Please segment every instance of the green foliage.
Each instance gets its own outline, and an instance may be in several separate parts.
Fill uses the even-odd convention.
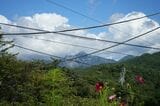
[[[61,106],[104,106],[108,105],[112,106],[113,105],[117,106],[124,98],[130,106],[158,106],[160,103],[160,83],[159,79],[160,73],[159,68],[160,70],[160,53],[156,53],[151,55],[149,54],[145,54],[139,57],[133,58],[135,59],[128,60],[122,63],[110,64],[105,64],[94,66],[84,69],[72,69],[74,70],[63,68],[58,68],[59,61],[54,60],[52,63],[47,63],[43,61],[39,60],[35,60],[31,62],[22,61],[16,59],[16,57],[11,55],[7,53],[3,53],[5,54],[0,56],[0,106]],[[121,86],[118,81],[119,79],[122,66],[125,66],[127,70],[125,80],[124,86]],[[95,84],[100,81],[106,82],[106,86],[102,94],[95,92]],[[145,82],[144,84],[140,84],[135,81],[135,75],[140,75],[144,77]],[[108,102],[107,98],[114,93],[122,99],[116,99],[116,101]]]
[[[70,84],[69,80],[68,80],[62,70],[58,69],[53,69],[55,70],[52,70],[46,73],[44,80],[45,87],[46,85],[49,89],[47,91],[46,93],[45,91],[44,98],[45,96],[44,101],[49,105],[51,104],[62,105],[64,101],[62,101],[66,99],[63,99],[67,97],[71,94],[71,90],[69,86]]]

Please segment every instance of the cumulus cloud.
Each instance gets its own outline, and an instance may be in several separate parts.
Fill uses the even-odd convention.
[[[57,30],[68,29],[74,27],[74,26],[69,25],[68,20],[67,18],[55,13],[43,13],[41,14],[36,14],[32,16],[25,16],[17,18],[17,20],[15,21],[11,21],[4,16],[1,16],[0,18],[0,22],[8,23],[17,25],[21,25],[30,27],[37,28],[45,30],[53,31]],[[28,38],[24,38],[19,36],[6,36],[8,40],[9,39],[14,39],[15,44],[18,44],[25,47],[35,49],[33,50],[41,51],[45,52],[49,54],[53,54],[59,56],[64,56],[68,54],[73,54],[78,53],[78,52],[83,50],[86,51],[91,51],[86,49],[80,48],[59,44],[38,40]],[[46,34],[44,35],[28,35],[36,38],[47,39],[62,42],[66,42],[76,44],[87,45],[91,46],[93,45],[98,48],[98,44],[102,44],[98,42],[84,40],[80,39],[73,39],[73,38],[55,34]],[[3,32],[36,32],[34,31],[26,30],[17,28],[2,26]],[[77,31],[75,32],[70,32],[70,33],[78,35],[91,37],[98,38],[95,34],[88,33],[85,31]],[[20,56],[23,55],[33,54],[37,54],[38,53],[31,52],[16,48],[15,48],[11,51],[16,52],[20,52]]]
[[[109,32],[113,35],[113,39],[117,41],[123,41],[135,36],[141,34],[157,27],[159,27],[159,23],[151,19],[146,17],[146,18],[130,22],[122,24],[116,25],[109,27]],[[151,33],[134,40],[129,42],[130,43],[142,45],[152,46],[159,47],[155,45],[158,43],[159,45],[160,36],[159,38],[160,30],[158,30],[156,31]],[[121,51],[124,51],[130,53],[132,53],[136,55],[141,54],[145,52],[149,52],[152,51],[148,49],[144,49],[135,47],[129,47],[123,46],[119,48],[120,52]],[[145,14],[141,12],[132,12],[128,14],[121,18],[116,20],[117,21],[121,21],[135,18],[145,16]],[[118,49],[118,48],[114,48],[117,49]]]
[[[140,20],[139,20],[122,24],[116,25],[109,27],[108,26],[108,31],[97,34],[90,33],[86,31],[81,31],[67,32],[69,33],[81,36],[93,37],[94,38],[101,39],[105,39],[117,41],[123,41],[132,37],[138,34],[140,34],[159,26],[159,24],[155,21],[149,18],[145,18]],[[18,18],[14,21],[9,20],[5,16],[1,15],[0,16],[0,22],[8,23],[17,25],[21,25],[31,27],[37,28],[45,30],[53,31],[72,28],[75,27],[69,24],[69,20],[68,18],[55,13],[42,13],[40,14],[35,14],[32,16],[23,16]],[[9,36],[11,37],[6,36],[8,40],[9,39],[14,39],[15,43],[25,47],[34,49],[34,50],[46,52],[46,53],[55,55],[59,56],[63,56],[72,54],[72,55],[77,53],[81,51],[89,52],[94,51],[88,49],[75,47],[71,46],[54,43],[38,40],[27,38],[20,37],[16,36]],[[65,42],[87,46],[88,46],[101,49],[109,46],[114,44],[112,44],[96,41],[90,41],[82,39],[74,38],[69,37],[55,34],[46,34],[44,35],[30,35],[30,36],[39,38],[52,40],[61,42]],[[137,39],[130,42],[128,43],[131,43],[150,46],[157,47],[160,45],[159,40],[160,42],[160,36],[159,38],[160,31],[159,30],[152,33]],[[110,49],[113,51],[117,51],[125,53],[129,53],[135,55],[139,55],[145,52],[155,52],[155,50],[143,49],[141,48],[125,46],[121,45],[121,46]],[[145,16],[145,14],[141,12],[132,12],[126,15],[119,13],[114,14],[110,17],[111,22],[121,21],[134,18]],[[34,31],[33,31],[21,29],[10,27],[2,26],[3,32],[36,32]],[[111,53],[104,52],[97,54],[97,55],[108,58],[119,59],[124,55],[111,54]],[[31,55],[35,55],[38,53],[31,52],[24,50],[16,48],[15,48],[11,51],[15,52],[19,52],[21,54],[18,56]]]
[[[9,23],[9,21],[5,16],[1,15],[0,16],[1,22],[8,23]]]
[[[119,20],[125,16],[124,14],[120,13],[117,13],[113,14],[110,18],[110,22],[114,22],[118,20]]]

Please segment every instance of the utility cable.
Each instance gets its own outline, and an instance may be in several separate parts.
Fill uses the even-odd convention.
[[[122,42],[118,42],[109,40],[98,39],[89,37],[74,35],[72,34],[60,33],[55,33],[58,34],[71,37],[79,38],[89,40],[93,40],[105,42],[112,43],[120,44]],[[45,31],[45,30],[34,28],[22,26],[10,24],[4,24],[3,22],[3,26],[4,25],[15,27],[26,29],[34,30],[41,31]],[[124,45],[133,46],[137,47],[146,48],[159,50],[160,48],[145,46],[140,45],[125,43],[122,44]],[[9,37],[11,33],[9,35],[6,33],[1,34],[6,36],[8,35]],[[1,22],[0,24],[2,24]],[[48,32],[50,32],[49,30]],[[28,33],[27,34],[28,36]]]
[[[94,54],[107,50],[115,47],[130,41],[143,36],[150,33],[155,31],[159,29],[160,27],[157,27],[144,33],[131,38],[122,42],[108,47],[103,49],[99,50],[86,54],[85,55],[73,58],[70,59],[72,60],[78,58],[80,58],[90,55]]]

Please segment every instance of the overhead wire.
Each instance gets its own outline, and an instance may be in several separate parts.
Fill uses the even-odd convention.
[[[67,10],[73,13],[86,18],[94,22],[98,23],[102,23],[103,25],[103,22],[99,20],[84,14],[80,12],[75,10],[75,9],[70,8],[66,6],[56,2],[52,0],[44,0],[47,2],[51,4],[55,5],[59,7]],[[111,26],[109,27],[118,31],[128,35],[133,35],[127,32],[125,32],[117,28]],[[142,39],[144,40],[143,41],[152,45],[154,44],[152,43],[147,40]]]
[[[54,55],[38,51],[15,44],[13,44],[13,46],[17,47],[22,49],[28,50],[33,52],[39,53],[39,54],[43,54],[48,56],[55,57],[55,58],[58,58],[58,59],[62,57],[56,56]],[[75,62],[90,66],[90,64],[82,62],[76,60],[74,60]],[[132,95],[138,95],[138,96],[141,96],[141,95],[138,95],[138,94],[132,93]],[[129,93],[129,92],[128,93]],[[143,96],[143,95],[142,96]]]
[[[23,36],[21,37],[31,38],[35,39],[40,40],[51,42],[64,44],[68,45],[72,45],[73,46],[86,48],[96,50],[97,50],[99,49],[84,46],[80,45],[71,44],[62,42],[59,42],[51,40],[39,38],[37,38],[29,36]],[[93,40],[105,42],[116,43],[116,42],[111,41],[107,40],[97,39],[93,38],[85,37],[80,36],[71,34],[62,34],[66,36],[81,38],[84,39]],[[0,24],[8,26],[16,27],[24,29],[34,30],[39,31],[46,31],[46,30],[35,28],[28,27],[24,26],[16,25],[4,23],[0,23]],[[124,53],[112,51],[107,51],[107,52],[120,54],[127,55],[132,55],[130,54]]]
[[[158,49],[159,51],[159,48],[147,47],[139,45],[139,47],[150,48],[154,49]],[[73,61],[73,57],[72,59],[68,59],[68,61],[72,61],[71,60]],[[123,44],[125,42],[122,43],[118,42],[118,44]],[[76,57],[79,58],[81,57]],[[98,51],[99,51],[99,50],[98,49]],[[87,57],[87,54],[86,55]],[[84,57],[84,56],[83,55],[83,57]],[[75,59],[76,59],[76,58],[75,57]]]
[[[30,51],[41,54],[45,55],[56,58],[57,59],[63,59],[63,57],[58,56],[47,53],[36,50],[28,48],[15,44],[8,44],[12,46],[9,48],[13,47],[16,47]],[[80,63],[82,64],[91,66],[91,64],[90,64],[76,60],[74,60],[75,62]],[[11,42],[12,43],[14,41],[1,41],[4,42]],[[5,38],[4,36],[3,38]],[[5,45],[5,44],[4,43],[4,45]]]
[[[19,45],[17,46],[16,44],[15,46],[20,48],[21,47],[22,49],[27,49],[27,50],[33,51],[33,52],[37,52],[45,55],[48,55],[48,54],[31,49],[29,49],[24,47],[19,46]],[[36,29],[36,28],[25,27],[25,26],[17,26],[24,29],[30,29],[30,30],[39,30],[39,31],[45,31],[40,29]],[[113,52],[113,51],[107,51],[111,53],[117,53],[117,54],[130,55],[131,54],[121,53],[121,52]],[[82,63],[82,64],[91,65],[83,62],[81,62],[76,60],[76,61],[74,60],[75,62]],[[14,27],[15,25],[12,25],[12,24],[3,24],[8,26],[9,25],[9,26],[13,26]],[[75,46],[79,46],[80,47],[80,45],[75,45]],[[28,37],[28,36],[23,36],[23,37]],[[93,49],[93,48],[90,47],[90,49]],[[49,54],[49,56],[53,56]],[[81,46],[81,47],[84,47],[84,46]],[[48,39],[47,41],[49,41]],[[44,39],[43,39],[44,40]],[[66,44],[66,43],[65,43]],[[89,47],[88,47],[89,48]],[[94,49],[95,49],[95,48]],[[98,49],[97,50],[98,50]]]
[[[159,13],[158,12],[153,14],[152,14],[144,16],[145,17],[141,17],[133,19],[128,20],[115,23],[106,24],[108,25],[112,25],[125,22],[131,21],[139,19],[146,17],[153,16],[154,15],[158,15]],[[51,33],[58,33],[55,31],[46,31],[38,29],[33,28],[29,28],[27,29],[32,29],[41,31],[45,31],[43,32],[39,32],[39,34],[41,33],[48,33],[46,32]],[[9,33],[7,34],[2,34],[5,35],[12,35],[10,34],[14,35],[12,34],[18,35],[22,34],[22,35],[26,34],[24,35],[29,34],[38,34],[38,33]],[[61,33],[62,35],[71,36],[71,34],[68,35],[68,34]],[[22,28],[27,28],[22,26],[17,26],[17,27]],[[0,24],[4,25],[8,25],[10,24],[1,23]],[[91,26],[93,27],[87,27],[89,28],[93,28],[97,26]],[[68,31],[66,30],[62,30],[62,31],[59,32]],[[85,29],[85,28],[81,28],[77,30],[83,29]],[[71,30],[68,30],[69,31],[73,30],[74,29],[69,29]],[[82,38],[84,37],[80,36],[78,37]],[[9,25],[12,26],[16,26],[14,25]],[[107,42],[111,42],[113,41],[109,41]],[[144,46],[140,46],[138,47],[142,47]],[[112,42],[115,43],[117,42]],[[135,46],[137,45],[132,45]],[[152,48],[154,49],[153,46]],[[75,29],[76,30],[78,29]],[[76,37],[77,37],[77,36],[76,35]],[[96,40],[97,40],[97,39],[96,38]],[[99,40],[99,39],[98,38],[98,40]]]
[[[28,48],[15,44],[13,44],[13,46],[23,49],[27,50],[41,54],[47,55],[51,57],[53,57],[57,59],[60,59],[61,57],[50,54],[43,52],[42,52]]]
[[[44,0],[47,2],[57,6],[65,9],[70,11],[75,14],[76,14],[89,19],[95,22],[100,23],[102,23],[98,20],[93,18],[79,12],[75,10],[63,5],[52,0]]]
[[[52,0],[44,0],[49,3],[57,6],[64,9],[69,11],[73,13],[86,18],[94,22],[103,24],[103,22],[99,20],[84,14],[80,12],[66,6],[56,2]],[[131,33],[125,32],[117,28],[110,26],[112,28],[118,31],[128,35],[132,35],[130,34]],[[154,44],[146,40],[142,40],[150,44]]]
[[[95,38],[82,36],[70,34],[62,33],[58,33],[58,34],[66,36],[79,38],[89,40],[93,40],[105,42],[112,43],[121,44],[121,42],[114,41],[101,39],[97,39]],[[22,26],[10,24],[6,24],[2,23],[4,24],[1,23],[0,24],[9,26],[21,28],[26,29],[34,30],[41,31],[45,31],[45,30],[34,28]],[[140,45],[127,43],[123,43],[123,45],[133,46],[138,47],[152,49],[159,50],[160,48],[153,47]],[[2,35],[8,36],[6,35],[10,36],[11,32],[9,35],[6,33],[2,33]],[[48,32],[50,32],[49,30]],[[28,36],[28,33],[27,34]]]
[[[65,6],[50,0],[44,0],[46,1],[53,4],[68,10],[74,13],[82,16],[94,21],[99,23],[103,23],[102,22],[94,18],[88,16],[79,12]],[[125,32],[111,26],[111,28],[112,28],[125,34],[132,35],[130,34]],[[131,93],[132,95],[136,95],[144,97],[148,97],[147,96],[135,94],[136,93]],[[142,40],[150,44],[154,44],[149,42],[150,41],[144,40]]]
[[[115,47],[130,41],[143,36],[150,33],[155,31],[159,29],[160,27],[157,27],[144,33],[133,37],[120,43],[118,43],[116,44],[103,49],[99,50],[86,54],[85,55],[73,58],[70,59],[72,60],[78,58],[84,57],[90,55],[94,54],[107,50]]]
[[[39,51],[32,49],[21,46],[16,44],[11,44],[15,47],[16,47],[30,51],[34,52],[45,55],[56,58],[57,59],[61,59],[63,58],[61,57],[47,53]],[[78,61],[79,60],[74,60],[75,62],[83,64],[88,65],[90,66],[91,64],[86,63]],[[62,60],[62,61],[63,61],[64,60]]]
[[[153,16],[158,15],[160,14],[160,12],[156,12],[158,13],[155,13],[144,16],[136,18],[129,19],[127,20],[121,21],[110,23],[99,25],[84,27],[78,28],[74,28],[62,30],[56,31],[45,31],[41,32],[43,31],[39,32],[25,33],[6,33],[2,35],[24,35],[39,34],[53,33],[66,32],[75,31],[82,30],[93,29],[102,27],[114,25],[119,24],[125,23],[137,20],[142,19],[144,18]],[[0,24],[2,24],[1,22]]]
[[[39,40],[44,41],[55,43],[66,45],[77,47],[90,49],[93,50],[100,50],[97,48],[95,48],[87,46],[75,44],[64,42],[63,42],[52,40],[47,39],[37,38],[29,36],[20,36],[22,37],[35,39]],[[105,51],[108,53],[112,53],[126,55],[131,55],[133,54],[121,53],[123,52],[109,51]]]
[[[19,45],[14,44],[14,46],[18,47],[23,49],[39,53],[41,54],[44,54],[52,57],[61,58],[62,57],[55,56],[47,53],[41,52],[31,49],[25,47],[23,47]],[[113,45],[113,46],[100,50],[94,48],[90,48],[90,47],[84,47],[83,45],[82,47],[84,47],[84,48],[90,48],[90,49],[98,50],[97,52],[92,52],[92,53],[90,53],[90,54],[94,54],[97,53],[98,51],[102,51],[106,49],[109,49],[109,48],[115,47],[116,45],[115,46]],[[144,47],[145,48],[146,46],[139,46],[139,47]],[[123,44],[123,42],[121,43],[116,44],[119,45],[119,44]],[[76,11],[70,10],[76,13]],[[81,15],[86,17],[85,15],[81,14]],[[88,18],[92,19],[93,21],[94,19],[91,18],[89,17]],[[96,19],[95,21],[99,22]],[[50,1],[50,0],[46,0],[46,1]],[[39,31],[43,31],[43,30],[39,30]],[[71,30],[68,30],[68,31],[71,31]],[[131,40],[126,41],[127,42]],[[67,44],[67,43],[64,43],[64,44]],[[78,46],[78,45],[75,45],[75,46]],[[66,8],[65,6],[64,8]],[[48,41],[47,39],[46,41]],[[157,49],[159,49],[158,47]],[[65,32],[67,31],[67,30]],[[57,5],[58,5],[58,4]],[[62,6],[62,5],[61,5]],[[57,34],[58,34],[58,33]],[[44,40],[44,39],[43,40]],[[125,42],[125,41],[124,41]],[[62,43],[62,42],[61,43]],[[80,47],[80,46],[79,46]],[[149,47],[150,48],[150,47]],[[152,47],[151,47],[152,48]],[[89,55],[89,54],[88,55]],[[135,94],[134,95],[135,95]]]
[[[24,49],[35,52],[46,55],[53,57],[60,58],[62,57],[55,56],[47,53],[41,52],[31,49],[24,47],[23,47],[19,45],[14,44],[14,46]],[[160,27],[158,27],[154,29],[142,34],[128,40],[126,41],[129,41],[144,35],[152,32],[160,28]],[[82,56],[70,59],[63,60],[62,62],[68,61],[72,61],[74,59],[80,58],[83,57],[90,55],[91,54],[85,54],[87,55],[82,55]],[[123,42],[116,45],[111,46],[114,47],[120,44],[123,44]],[[79,63],[83,63],[84,62],[80,62],[76,60],[74,60],[74,61]],[[84,64],[86,64],[85,62]],[[108,46],[108,48],[109,48],[109,47]],[[111,48],[111,47],[110,46],[110,48]]]
[[[143,18],[152,16],[160,14],[160,13],[157,12],[157,13],[152,14],[141,17],[136,18],[123,21],[121,21],[113,23],[106,24],[94,26],[86,27],[81,28],[69,29],[58,31],[46,31],[42,32],[28,33],[14,33],[2,34],[5,35],[15,35],[13,34],[17,35],[19,35],[23,34],[21,35],[33,34],[37,34],[52,33],[66,32],[71,31],[82,30],[95,28],[107,26],[118,24],[127,22],[136,20],[141,19]],[[89,55],[94,54],[98,52],[103,51],[107,48],[103,49],[99,51],[100,50],[90,53],[91,54]],[[120,44],[124,44],[125,42],[121,43],[117,44],[119,45]]]

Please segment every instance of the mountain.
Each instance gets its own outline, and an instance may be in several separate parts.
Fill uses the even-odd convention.
[[[17,58],[21,60],[27,61],[38,60],[51,61],[50,57],[48,56],[36,54],[28,54],[22,55],[23,54],[17,56]]]
[[[80,58],[75,59],[75,61],[67,61],[60,64],[60,66],[64,66],[69,68],[82,67],[87,67],[88,66],[101,64],[106,63],[106,64],[111,63],[115,63],[116,61],[115,60],[102,58],[103,57],[88,55],[90,56],[80,57],[85,55],[87,54],[84,52],[79,52],[79,53],[75,55],[71,55],[67,56],[61,60],[64,61],[62,60],[73,58],[78,57]],[[85,63],[87,64],[84,64]]]
[[[119,60],[118,62],[122,62],[135,58],[135,56],[131,55],[127,55],[129,56],[126,56]]]
[[[108,87],[113,87],[113,86],[115,82],[115,89],[119,89],[119,86],[122,90],[117,90],[121,92],[125,91],[124,92],[124,95],[127,91],[128,95],[130,91],[135,96],[131,95],[135,98],[139,98],[136,101],[138,100],[139,104],[142,101],[144,101],[142,106],[159,106],[160,102],[160,79],[159,81],[160,73],[160,52],[159,52],[151,54],[147,53],[146,53],[140,56],[137,56],[131,59],[127,60],[123,62],[118,62],[114,64],[103,64],[85,68],[86,69],[79,69],[78,74],[79,75],[81,75],[84,79],[84,80],[94,84],[98,81],[107,82],[111,84],[108,84]],[[121,84],[117,81],[120,79],[122,70],[125,66],[126,70],[125,77],[125,81],[124,85],[128,84],[131,88],[132,89],[125,88],[126,86],[121,87],[118,85],[116,86],[117,83]],[[144,84],[140,84],[136,79],[136,76],[140,76],[143,78],[144,82]],[[139,106],[137,104],[131,105],[135,106]]]
[[[143,54],[143,55],[135,57],[135,58],[125,61],[124,63],[130,65],[138,66],[146,68],[148,70],[159,70],[160,68],[160,52],[157,52],[152,54],[146,53]]]
[[[61,61],[60,66],[65,67],[71,68],[80,67],[86,67],[88,66],[101,64],[106,63],[115,63],[116,61],[111,59],[107,59],[97,56],[86,56],[83,55],[87,55],[86,54],[85,52],[80,52],[74,55],[67,55],[63,58],[61,58],[62,61],[68,59],[78,57],[80,58],[78,58],[73,61],[68,61],[62,62]],[[27,61],[38,60],[43,60],[45,62],[50,63],[52,61],[51,58],[46,56],[34,54],[32,55],[33,54],[28,54],[26,55],[20,55],[19,54],[18,59]],[[85,56],[82,57],[80,56]]]

